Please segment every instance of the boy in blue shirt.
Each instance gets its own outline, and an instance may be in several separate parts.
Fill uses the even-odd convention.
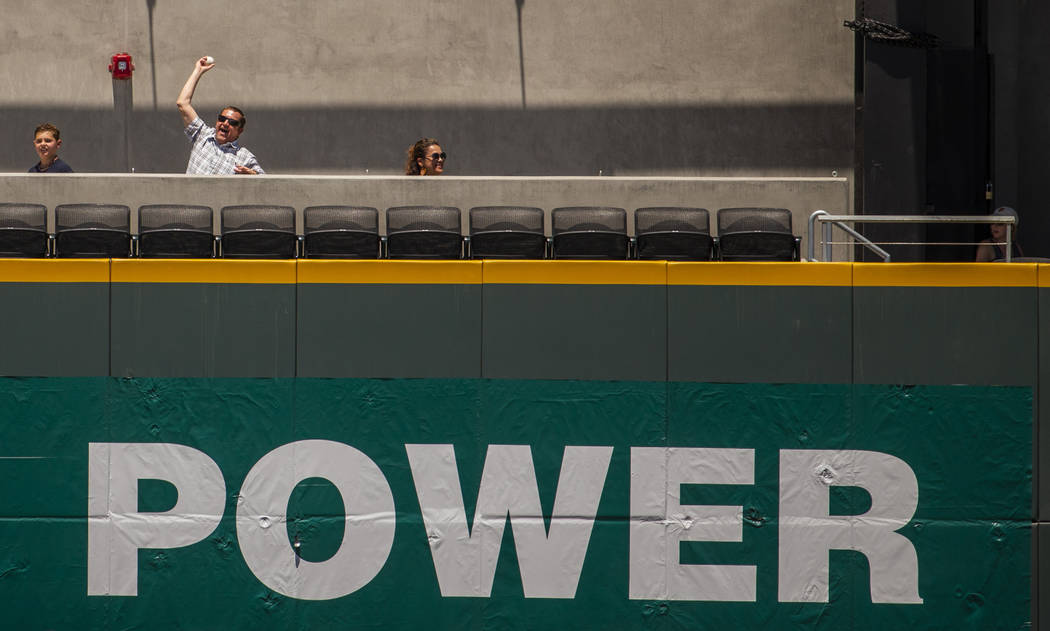
[[[40,157],[40,161],[27,171],[31,173],[73,173],[72,168],[56,155],[61,144],[60,132],[57,127],[49,123],[43,123],[36,128],[34,134],[34,147]]]

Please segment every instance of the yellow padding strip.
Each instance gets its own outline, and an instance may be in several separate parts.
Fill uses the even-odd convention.
[[[851,286],[976,287],[1050,287],[1050,264],[1008,263],[668,263],[657,261],[370,261],[168,259],[0,259],[0,282],[123,283],[324,284],[498,284],[705,285],[754,286]]]
[[[1037,287],[1037,264],[1027,263],[855,263],[854,268],[854,285],[859,287],[870,286],[951,287]]]
[[[299,260],[298,283],[313,284],[482,284],[482,261],[403,261],[385,260],[381,261],[315,260]]]
[[[110,259],[0,259],[0,282],[22,282],[91,283],[108,283],[110,279]]]
[[[296,260],[267,261],[263,260],[164,259],[113,259],[112,282],[129,283],[211,283],[234,284],[296,284]]]
[[[732,262],[720,263],[668,263],[668,285],[778,286],[836,286],[849,287],[852,282],[852,264],[848,263]]]
[[[612,285],[665,285],[667,277],[666,273],[667,263],[660,261],[632,261],[484,261],[484,283],[489,284],[549,284]]]

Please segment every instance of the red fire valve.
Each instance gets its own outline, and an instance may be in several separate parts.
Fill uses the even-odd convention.
[[[112,74],[113,79],[123,80],[131,79],[134,68],[131,55],[125,52],[113,54],[109,68],[109,70]]]

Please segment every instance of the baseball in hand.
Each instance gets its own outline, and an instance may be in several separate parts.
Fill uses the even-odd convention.
[[[210,65],[215,63],[215,58],[211,56],[207,56],[203,59],[205,59],[205,63]]]

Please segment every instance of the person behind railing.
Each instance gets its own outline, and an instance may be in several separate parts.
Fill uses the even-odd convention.
[[[59,129],[51,123],[44,123],[36,127],[34,134],[34,147],[40,159],[38,163],[29,169],[28,173],[72,173],[73,169],[58,156],[58,150],[62,143]]]
[[[1006,242],[1007,225],[1003,223],[990,224],[990,237],[981,241],[977,247],[976,262],[988,262],[1002,260],[1006,258],[1004,246],[999,244]],[[1015,217],[1015,222],[1012,227],[1011,242],[1011,258],[1023,256],[1022,250],[1017,241],[1019,222],[1018,214],[1013,208],[1004,206],[997,208],[992,215]]]
[[[441,175],[444,169],[445,161],[447,156],[436,139],[430,138],[422,138],[408,148],[406,154],[405,175]]]

